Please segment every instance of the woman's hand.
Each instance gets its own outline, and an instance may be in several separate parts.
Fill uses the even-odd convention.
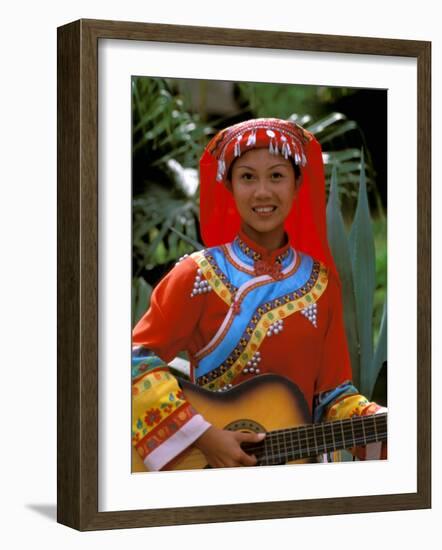
[[[237,431],[235,432],[224,430],[211,426],[193,443],[205,456],[210,466],[217,468],[223,467],[252,466],[256,465],[258,459],[253,455],[247,454],[240,446],[242,442],[259,443],[264,439],[265,434],[247,433]]]

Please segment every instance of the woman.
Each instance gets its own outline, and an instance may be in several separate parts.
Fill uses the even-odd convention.
[[[327,243],[325,212],[325,188],[321,148],[313,135],[294,123],[270,118],[245,121],[221,131],[210,141],[200,161],[201,195],[201,230],[203,239],[208,248],[183,259],[170,271],[153,292],[150,307],[133,331],[133,437],[135,449],[149,471],[163,469],[189,446],[194,445],[202,451],[210,465],[216,467],[256,465],[256,457],[245,452],[241,446],[243,442],[259,443],[266,435],[226,431],[209,424],[186,400],[177,380],[171,374],[167,365],[180,351],[186,350],[190,356],[192,381],[212,391],[222,391],[260,374],[273,373],[289,378],[301,390],[314,422],[377,413],[381,408],[360,395],[351,383],[351,369],[343,322],[339,278]]]

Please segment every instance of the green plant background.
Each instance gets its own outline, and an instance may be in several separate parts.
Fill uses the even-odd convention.
[[[199,203],[198,162],[206,143],[218,129],[247,118],[270,116],[294,120],[315,134],[323,149],[328,198],[327,215],[329,241],[341,276],[345,319],[355,383],[364,394],[386,405],[387,345],[386,297],[387,285],[387,222],[385,166],[374,160],[386,150],[386,91],[344,88],[256,83],[238,83],[135,77],[132,81],[133,172],[133,254],[132,323],[136,323],[148,307],[153,287],[181,256],[203,247],[199,230]]]

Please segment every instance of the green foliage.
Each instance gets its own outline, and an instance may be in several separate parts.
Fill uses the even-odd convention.
[[[165,264],[175,261],[181,256],[192,251],[201,246],[197,239],[198,208],[194,200],[185,196],[176,187],[172,192],[156,184],[151,184],[148,191],[137,196],[133,202],[133,257],[137,276],[144,271],[148,271],[160,264]]]
[[[182,165],[190,167],[196,167],[208,134],[212,129],[201,123],[197,115],[189,113],[184,104],[183,98],[175,94],[167,80],[158,78],[134,77],[132,81],[133,153],[136,162],[138,154],[145,159],[149,166],[163,169],[169,159],[174,159]]]
[[[354,89],[350,88],[335,88],[303,85],[259,83],[244,82],[238,84],[239,89],[242,99],[248,103],[256,117],[268,117],[270,116],[288,119],[292,114],[292,106],[296,105],[299,112],[310,113],[315,117],[322,116],[325,112],[330,110],[329,104],[344,96],[354,94]]]
[[[331,251],[335,261],[339,274],[342,286],[342,292],[345,304],[344,311],[344,320],[349,348],[350,357],[352,365],[359,365],[358,329],[351,255],[344,222],[341,211],[339,200],[339,187],[336,166],[332,174],[329,197],[327,207],[327,230]],[[359,383],[359,370],[354,368],[354,381],[356,385]]]
[[[327,218],[328,238],[342,283],[344,310],[344,316],[352,363],[354,383],[365,396],[371,396],[382,365],[387,359],[387,309],[384,301],[382,316],[376,346],[374,348],[373,325],[374,300],[376,288],[376,262],[374,233],[368,204],[364,160],[362,155],[358,201],[355,214],[349,235],[347,236],[339,205],[339,190],[336,170],[333,174],[327,209]]]
[[[199,204],[197,165],[208,136],[213,130],[188,111],[182,96],[176,94],[166,79],[135,77],[132,81],[133,145],[133,275],[138,288],[142,279],[148,285],[156,282],[149,279],[151,270],[159,266],[167,266],[183,255],[200,247],[198,230]],[[143,293],[135,296],[135,308],[144,298]]]

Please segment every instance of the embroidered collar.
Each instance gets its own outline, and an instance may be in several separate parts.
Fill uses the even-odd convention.
[[[248,260],[253,266],[255,276],[270,275],[273,279],[277,280],[282,278],[282,272],[283,268],[288,267],[284,264],[290,263],[293,253],[288,241],[284,246],[276,250],[271,251],[259,245],[252,240],[241,230],[233,243],[234,248],[236,248],[236,252],[247,262]]]
[[[286,234],[287,243],[283,246],[273,251],[271,251],[259,245],[252,240],[240,229],[238,236],[235,239],[234,243],[237,244],[243,253],[255,262],[259,261],[268,264],[273,264],[276,262],[282,265],[283,261],[289,256],[291,249]]]

